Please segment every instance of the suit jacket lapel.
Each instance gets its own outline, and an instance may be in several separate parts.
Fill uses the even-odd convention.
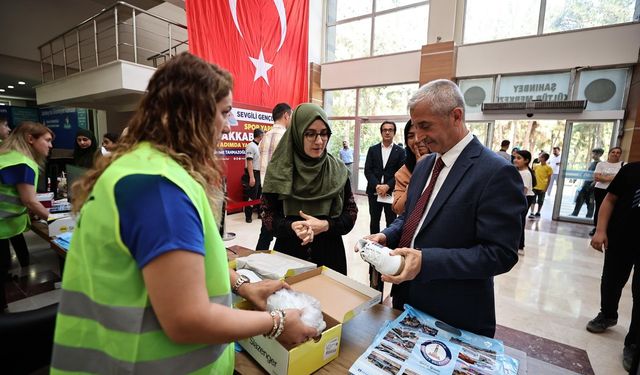
[[[383,172],[384,170],[384,168],[382,154],[382,143],[377,144],[377,148],[376,157],[380,166]]]
[[[445,180],[433,202],[425,219],[419,231],[423,230],[430,223],[440,210],[458,185],[462,180],[467,171],[474,163],[473,158],[477,156],[479,149],[477,147],[475,137],[470,144],[464,149],[457,159]]]

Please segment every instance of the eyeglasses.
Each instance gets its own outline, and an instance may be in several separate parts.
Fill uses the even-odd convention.
[[[326,141],[328,140],[331,135],[331,132],[323,132],[305,131],[303,134],[306,140],[308,141],[315,142],[318,136],[320,136],[321,140]]]

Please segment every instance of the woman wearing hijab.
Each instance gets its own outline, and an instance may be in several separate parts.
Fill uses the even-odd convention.
[[[396,172],[394,177],[396,182],[393,194],[392,210],[398,215],[402,214],[404,211],[406,200],[406,193],[413,170],[418,160],[424,155],[428,154],[429,150],[424,142],[416,142],[415,137],[415,132],[410,119],[405,126],[404,130],[405,150],[406,156],[404,165]]]
[[[76,141],[74,147],[73,159],[74,165],[85,168],[89,168],[93,167],[98,148],[98,145],[95,136],[88,130],[80,128],[76,134]]]
[[[291,125],[284,134],[274,153],[267,170],[263,191],[264,224],[276,237],[275,250],[315,263],[319,266],[323,265],[347,275],[345,249],[341,237],[351,231],[357,218],[357,209],[348,178],[348,172],[344,164],[326,151],[331,132],[326,114],[320,107],[314,104],[305,103],[298,106],[293,113]]]

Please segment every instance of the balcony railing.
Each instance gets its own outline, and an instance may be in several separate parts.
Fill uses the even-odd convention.
[[[128,61],[149,66],[156,67],[175,55],[188,49],[187,27],[181,24],[151,13],[122,1],[119,1],[67,31],[39,46],[42,79],[42,83],[61,78],[115,61]]]

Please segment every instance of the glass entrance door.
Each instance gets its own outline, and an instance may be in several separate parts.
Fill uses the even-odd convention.
[[[597,163],[606,159],[606,153],[613,143],[613,137],[616,123],[612,121],[601,121],[599,122],[567,122],[564,146],[562,150],[558,187],[555,195],[557,203],[554,207],[553,218],[562,220],[586,223],[592,223],[594,214],[595,204],[593,193],[593,172]]]

